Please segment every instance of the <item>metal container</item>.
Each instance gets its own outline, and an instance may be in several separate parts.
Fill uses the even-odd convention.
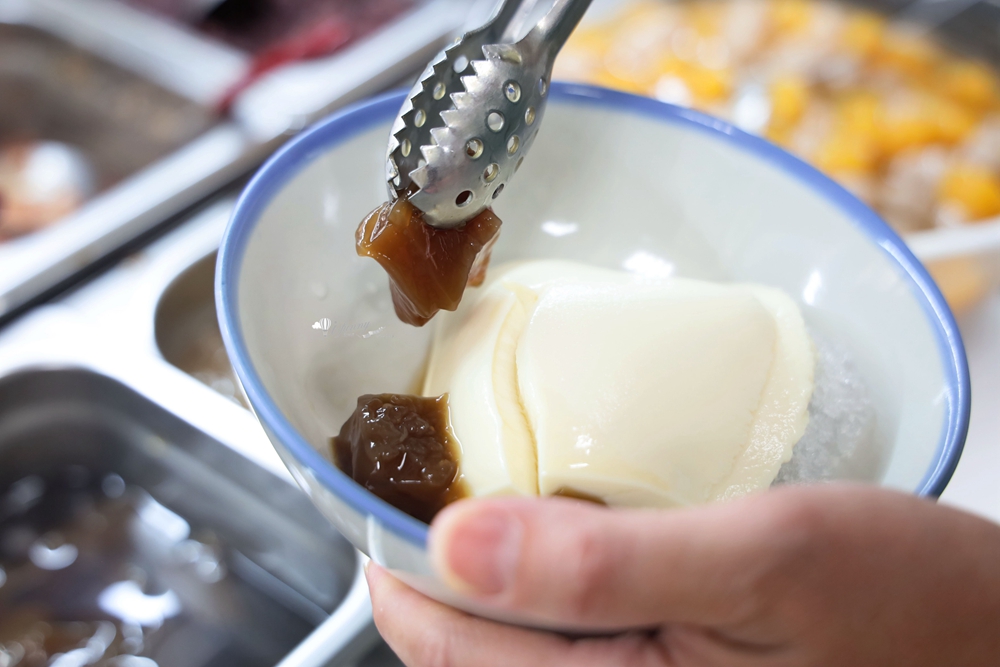
[[[97,192],[104,191],[195,138],[217,121],[208,109],[50,34],[31,26],[0,24],[0,140],[56,140],[80,149],[93,169]]]
[[[226,353],[219,328],[214,301],[214,275],[216,254],[213,252],[187,268],[170,284],[159,300],[155,317],[155,335],[158,348],[167,361],[227,397],[249,408],[237,378]]]
[[[118,382],[87,370],[19,372],[0,381],[0,486],[7,502],[1,529],[7,580],[0,592],[0,614],[8,625],[21,625],[30,634],[32,620],[50,632],[43,643],[58,648],[60,634],[95,635],[112,627],[91,619],[107,618],[121,637],[117,649],[125,655],[137,649],[163,667],[205,665],[275,665],[340,605],[351,589],[357,568],[356,554],[295,489]],[[89,621],[93,627],[78,631],[72,624]]]
[[[99,619],[114,618],[114,595],[164,602],[170,589],[179,608],[163,616],[163,627],[190,640],[178,643],[146,626],[144,649],[161,664],[276,664],[287,667],[354,664],[377,641],[359,555],[324,521],[293,482],[251,412],[171,364],[163,355],[183,340],[183,331],[201,332],[185,303],[195,294],[192,304],[210,305],[212,258],[232,205],[231,197],[208,204],[175,231],[79,289],[18,319],[0,334],[0,494],[0,533],[6,529],[4,511],[35,502],[44,508],[47,496],[31,489],[51,490],[53,508],[71,496],[86,510],[82,516],[66,511],[21,539],[22,552],[54,562],[70,548],[78,550],[73,562],[57,572],[31,571],[58,575],[59,585],[35,586],[48,609],[59,610],[64,620],[73,616],[59,607],[71,600],[91,602],[85,626],[72,626],[101,640]],[[103,522],[115,527],[113,544],[130,543],[127,557],[79,528]],[[0,616],[11,619],[10,587],[25,577],[11,569],[0,547],[0,561],[8,566],[8,583],[0,588]],[[66,595],[75,568],[88,565],[89,584]],[[368,666],[396,664],[383,647],[360,663]],[[133,621],[114,624],[118,644],[137,635]],[[173,663],[168,649],[189,651]]]
[[[43,55],[26,51],[0,64],[0,129],[11,123],[49,122],[62,135],[91,149],[103,189],[76,211],[46,229],[0,244],[0,323],[44,293],[67,282],[92,263],[206,197],[254,167],[287,137],[334,108],[394,85],[422,67],[464,19],[468,7],[460,0],[422,0],[409,12],[330,57],[285,66],[265,75],[236,99],[228,117],[214,117],[209,109],[250,67],[250,56],[112,0],[0,0],[0,50],[12,34],[27,48],[45,51]],[[115,84],[144,88],[154,101],[130,123],[119,121],[112,95],[91,95],[90,100],[69,99],[71,90],[58,90],[61,68],[40,66],[66,53]],[[4,94],[3,73],[21,67],[19,89],[41,91],[30,96]],[[3,118],[9,99],[36,101],[29,113]],[[71,106],[86,108],[81,122],[68,112]],[[47,117],[59,110],[59,120]]]
[[[226,354],[217,323],[214,299],[215,250],[191,262],[222,233],[231,200],[224,200],[215,208],[209,210],[178,231],[175,236],[166,238],[150,251],[157,256],[150,264],[136,271],[134,282],[150,282],[159,285],[178,271],[155,301],[154,331],[157,348],[166,361],[243,407],[249,407]],[[356,663],[358,667],[401,667],[401,663],[384,643],[380,643]],[[147,313],[154,290],[144,291],[146,297],[128,301],[135,307],[142,303],[141,311]]]

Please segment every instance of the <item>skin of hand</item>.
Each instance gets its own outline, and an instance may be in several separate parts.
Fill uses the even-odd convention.
[[[881,667],[971,667],[1000,665],[1000,526],[925,499],[860,485],[833,484],[808,487],[785,487],[725,503],[679,510],[620,510],[571,500],[510,498],[460,501],[443,510],[432,524],[429,547],[434,566],[452,587],[500,610],[517,613],[541,627],[587,628],[616,634],[583,638],[501,624],[469,615],[426,598],[372,563],[367,572],[376,623],[389,645],[409,667],[598,667],[787,667],[818,666]]]

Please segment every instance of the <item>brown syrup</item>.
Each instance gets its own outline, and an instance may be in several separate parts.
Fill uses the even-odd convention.
[[[0,490],[0,666],[41,667],[52,665],[195,667],[258,667],[273,665],[316,626],[285,602],[292,589],[275,599],[267,591],[281,591],[278,579],[260,579],[265,571],[238,553],[212,529],[190,522],[154,500],[145,490],[125,483],[118,475],[92,476],[86,469],[77,467],[43,478],[32,474]],[[178,525],[190,528],[189,536],[179,541],[175,536]],[[244,580],[242,572],[254,575]]]
[[[447,396],[433,398],[399,394],[369,394],[360,397],[355,411],[332,440],[334,458],[337,465],[357,482],[377,496],[410,515],[427,523],[446,505],[467,495],[465,486],[461,481],[456,442],[450,433]]]
[[[381,206],[368,215],[358,228],[356,235],[356,248],[359,255],[374,258],[388,272],[396,315],[405,323],[421,327],[440,310],[455,310],[459,304],[466,286],[477,286],[483,282],[492,247],[498,235],[501,220],[488,208],[456,229],[439,229],[426,224],[421,211],[403,197]]]
[[[607,506],[607,503],[602,499],[596,496],[568,487],[561,487],[551,495],[586,502],[603,506]]]

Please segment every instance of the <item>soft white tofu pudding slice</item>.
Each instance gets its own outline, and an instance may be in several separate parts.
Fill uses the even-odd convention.
[[[468,294],[456,312],[440,314],[423,391],[426,396],[448,393],[453,431],[460,445],[462,473],[471,495],[568,493],[596,497],[612,506],[671,506],[705,502],[768,487],[806,428],[815,366],[814,350],[797,305],[781,291],[756,285],[724,284],[677,278],[655,279],[563,261],[541,260],[495,268],[487,286]]]

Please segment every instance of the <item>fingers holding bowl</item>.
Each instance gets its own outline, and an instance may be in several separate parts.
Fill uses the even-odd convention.
[[[753,613],[746,602],[757,579],[753,564],[763,562],[768,514],[745,511],[730,504],[674,511],[614,510],[565,499],[504,499],[463,501],[450,506],[435,519],[428,548],[435,568],[452,588],[496,608],[532,619],[540,626],[608,631],[655,626],[665,623],[724,625],[740,622]]]
[[[610,639],[571,640],[555,634],[516,627],[474,617],[430,599],[407,586],[378,565],[371,564],[367,571],[375,622],[380,633],[399,658],[409,667],[508,667],[512,665],[534,665],[550,667],[596,667],[608,665],[633,665],[637,667],[666,667],[672,664],[666,660],[663,648],[654,638],[638,634],[624,635]]]

